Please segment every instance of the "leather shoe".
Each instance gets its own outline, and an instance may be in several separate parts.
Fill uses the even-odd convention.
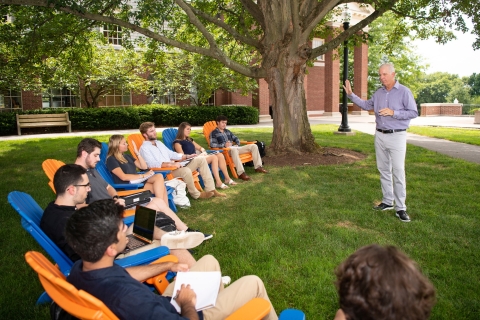
[[[262,166],[260,167],[259,167],[255,169],[255,172],[260,173],[268,173],[267,169],[266,171]]]
[[[208,192],[204,192],[206,191],[202,192],[201,191],[199,198],[202,199],[206,199],[210,198],[214,196],[214,193],[212,191]]]
[[[245,181],[248,181],[252,179],[247,175],[246,174],[244,171],[242,174],[238,176],[239,178]]]

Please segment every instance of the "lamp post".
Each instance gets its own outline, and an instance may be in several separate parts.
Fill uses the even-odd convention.
[[[341,110],[342,120],[340,127],[338,129],[339,132],[352,132],[348,124],[348,99],[347,94],[345,89],[343,89],[342,104]],[[344,40],[343,69],[343,76],[342,87],[345,82],[348,78],[348,40]],[[344,19],[343,26],[344,30],[347,30],[349,27],[349,17],[348,12],[346,7],[342,14]]]

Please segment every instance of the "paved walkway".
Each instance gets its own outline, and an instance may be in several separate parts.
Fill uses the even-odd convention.
[[[476,146],[472,145],[433,138],[408,133],[407,138],[408,143],[428,149],[442,154],[480,164],[480,146]],[[411,125],[418,126],[433,126],[470,128],[479,130],[479,140],[480,138],[480,124],[473,124],[474,117],[462,116],[455,117],[441,116],[436,117],[419,117],[411,121]],[[101,131],[85,132],[61,133],[0,137],[0,141],[27,139],[52,138],[61,136],[64,137],[80,137],[96,135],[128,134],[138,132],[137,128],[128,130]],[[375,132],[375,117],[370,115],[362,116],[356,116],[348,115],[348,121],[349,125],[354,131],[358,131],[373,135]],[[341,124],[341,116],[336,117],[317,117],[309,119],[311,124]],[[232,127],[272,127],[272,120],[268,121],[263,121],[256,125],[238,126],[229,126]],[[194,130],[201,130],[201,127],[193,127]],[[164,128],[157,128],[160,133]]]

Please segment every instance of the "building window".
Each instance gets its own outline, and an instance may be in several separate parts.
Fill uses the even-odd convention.
[[[109,43],[115,45],[122,45],[122,31],[121,27],[114,25],[104,25],[103,28],[103,33],[104,37],[108,39]]]
[[[107,106],[130,106],[131,104],[131,94],[129,90],[125,90],[121,89],[113,88],[104,96],[104,105]]]
[[[316,38],[315,37],[312,41],[312,47],[313,49],[323,45],[324,44],[324,40]],[[324,61],[324,55],[320,55],[315,58],[315,60],[320,61]]]
[[[21,95],[21,91],[17,91],[8,89],[9,90],[0,90],[0,108],[4,110],[11,109],[21,109],[22,107],[21,101],[22,101]]]
[[[214,92],[206,102],[201,105],[205,106],[214,106],[215,104],[215,94]]]
[[[73,107],[80,107],[80,100],[77,94],[76,95],[73,91],[66,88],[60,89],[50,89],[42,94],[42,107],[45,108]]]

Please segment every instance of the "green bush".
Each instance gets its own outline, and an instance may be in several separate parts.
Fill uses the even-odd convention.
[[[138,128],[141,123],[147,121],[152,121],[159,127],[177,127],[181,122],[185,121],[194,126],[202,126],[205,122],[213,120],[220,114],[227,116],[229,120],[229,124],[257,124],[259,115],[258,109],[248,106],[201,106],[183,107],[167,105],[139,105],[141,106],[119,107],[89,108],[63,108],[31,110],[19,112],[19,114],[62,113],[66,111],[69,113],[69,118],[72,123],[72,130],[77,131],[113,130],[122,129],[133,129]],[[0,135],[15,135],[17,130],[15,112],[4,112],[0,114]]]

